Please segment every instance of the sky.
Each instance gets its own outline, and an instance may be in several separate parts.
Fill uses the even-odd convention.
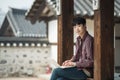
[[[8,10],[11,8],[25,9],[30,9],[32,5],[35,0],[0,0],[0,26],[2,24],[4,17]]]
[[[9,8],[9,7],[20,8],[26,8],[24,9],[30,8],[34,1],[35,0],[0,0],[0,9],[5,12],[7,12]]]

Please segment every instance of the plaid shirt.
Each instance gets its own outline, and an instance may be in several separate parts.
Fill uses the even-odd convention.
[[[76,62],[76,66],[80,69],[87,68],[92,68],[93,66],[93,60],[94,62],[93,57],[93,37],[92,36],[88,34],[88,33],[87,31],[83,37],[83,38],[82,40],[80,36],[77,37],[76,46],[76,52],[72,59],[73,62]]]

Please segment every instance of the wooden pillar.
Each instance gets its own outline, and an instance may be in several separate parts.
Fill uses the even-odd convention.
[[[95,21],[94,26],[95,26],[94,29],[94,41],[95,39],[94,48],[94,80],[114,80],[114,0],[99,0],[100,4],[100,6],[98,10],[95,10],[94,21]]]
[[[66,60],[71,58],[73,54],[73,29],[72,25],[73,11],[73,0],[60,0],[61,2],[61,15],[58,16],[58,63],[61,64],[62,64],[62,62]]]

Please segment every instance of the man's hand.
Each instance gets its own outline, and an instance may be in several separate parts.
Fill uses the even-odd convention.
[[[69,63],[67,62],[71,62],[71,60],[67,60],[63,62],[62,66],[65,66]]]
[[[72,60],[65,60],[67,61],[63,62],[62,66],[76,66],[76,63],[71,61]]]

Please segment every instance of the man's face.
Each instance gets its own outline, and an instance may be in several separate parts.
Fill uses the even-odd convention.
[[[83,35],[84,34],[86,30],[86,26],[85,26],[82,24],[76,24],[74,27],[74,32],[79,35]]]

